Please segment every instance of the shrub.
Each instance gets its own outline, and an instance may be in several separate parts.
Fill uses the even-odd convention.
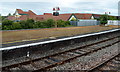
[[[5,26],[12,25],[13,21],[9,20],[4,20],[2,23],[3,26],[7,25]]]
[[[12,24],[12,28],[13,30],[17,29],[21,29],[22,28],[20,23],[19,22],[15,22]]]
[[[14,22],[9,20],[5,20],[3,21],[2,30],[9,30],[22,29],[27,29],[40,28],[50,28],[55,27],[55,25],[56,23],[58,27],[65,27],[70,26],[70,22],[68,21],[59,20],[55,21],[53,19],[49,19],[44,21],[36,21],[36,22],[32,19],[27,19],[29,20],[25,20],[18,22]]]
[[[49,27],[54,27],[55,23],[56,22],[52,19],[48,19],[46,22],[46,27],[51,28]]]
[[[109,15],[104,14],[106,15],[102,15],[100,18],[100,22],[102,26],[103,25],[107,24],[108,16]]]
[[[64,21],[62,20],[57,20],[57,26],[60,27],[65,27]]]

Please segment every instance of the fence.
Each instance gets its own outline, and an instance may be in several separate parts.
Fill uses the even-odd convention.
[[[90,26],[99,25],[100,23],[100,21],[94,20],[79,20],[77,21],[70,21],[70,24],[76,26]]]
[[[108,20],[108,23],[106,24],[111,25],[120,25],[120,21],[116,20]]]

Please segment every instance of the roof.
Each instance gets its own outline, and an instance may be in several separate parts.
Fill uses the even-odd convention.
[[[79,13],[74,13],[74,15],[75,15],[77,19],[91,19],[92,15],[93,14],[89,14]]]
[[[48,20],[49,19],[58,20],[62,20],[66,21],[70,18],[71,14],[61,14],[58,16],[53,16],[53,14],[51,13],[45,13],[42,15],[37,15],[33,12],[30,10],[27,12],[24,11],[20,9],[16,9],[16,10],[18,13],[18,14],[22,15],[20,17],[16,18],[14,16],[10,16],[6,19],[13,20],[17,20],[15,19],[19,20],[23,20],[32,19],[39,21]]]
[[[101,14],[93,14],[94,18],[100,18]]]
[[[21,20],[34,19],[35,20],[37,15],[23,15],[21,16],[16,18],[15,16],[10,16],[6,19],[13,20]]]
[[[52,15],[52,13],[44,13],[44,15]]]
[[[16,12],[17,10],[18,14],[23,15],[37,15],[35,13],[30,10],[27,11],[29,12],[24,11],[20,9],[16,9]]]
[[[51,14],[46,14],[38,16],[37,15],[37,20],[41,20],[39,21],[44,20],[52,19],[55,20],[61,20],[66,21],[70,18],[71,14],[61,14],[58,16],[54,16]]]

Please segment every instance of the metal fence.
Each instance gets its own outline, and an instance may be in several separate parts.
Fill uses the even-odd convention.
[[[70,24],[76,26],[90,26],[99,25],[100,23],[100,21],[94,20],[79,20],[77,21],[70,21]]]

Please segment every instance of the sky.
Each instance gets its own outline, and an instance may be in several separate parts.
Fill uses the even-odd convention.
[[[60,7],[60,11],[61,15],[63,13],[89,13],[100,14],[104,14],[106,12],[111,12],[110,16],[111,15],[119,16],[118,15],[118,9],[119,5],[118,4],[119,0],[18,0],[20,1],[14,0],[1,0],[0,3],[0,14],[3,16],[8,15],[8,13],[14,14],[12,13],[14,13],[16,9],[21,9],[25,11],[31,10],[38,15],[40,15],[44,13],[52,13],[53,11],[52,12],[53,7]]]

